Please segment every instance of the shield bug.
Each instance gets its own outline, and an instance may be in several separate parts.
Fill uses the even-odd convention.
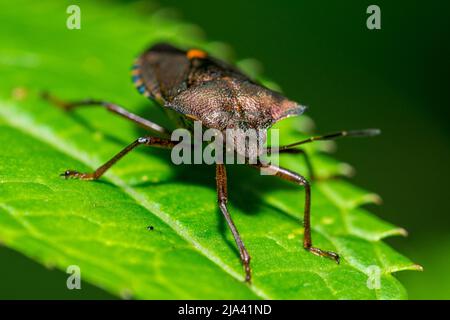
[[[132,68],[132,79],[138,91],[146,97],[157,101],[178,126],[192,130],[194,120],[201,121],[203,127],[216,129],[222,132],[228,129],[255,129],[264,132],[257,138],[265,142],[265,131],[275,123],[285,118],[303,114],[305,107],[292,101],[252,80],[233,66],[208,55],[205,51],[197,49],[181,50],[169,44],[156,44],[144,52],[136,61]],[[82,173],[72,170],[65,171],[61,176],[68,178],[77,178],[83,180],[98,180],[108,169],[129,152],[141,145],[172,149],[177,143],[170,139],[170,131],[155,123],[130,112],[118,105],[106,101],[90,99],[75,101],[64,101],[45,93],[45,98],[62,108],[68,111],[81,106],[100,106],[131,121],[156,134],[138,138],[93,172],[89,173]],[[305,188],[305,200],[303,224],[304,228],[303,248],[316,255],[329,258],[339,263],[340,259],[337,253],[317,248],[312,245],[310,218],[311,196],[310,183],[300,174],[274,165],[258,162],[253,164],[245,163],[258,169],[262,169]],[[245,280],[251,282],[250,256],[227,209],[227,181],[226,168],[223,163],[216,163],[216,181],[218,205],[226,220],[236,242],[245,271]],[[346,136],[371,136],[380,133],[376,128],[356,131],[344,131],[326,135],[313,137],[274,149],[269,146],[265,150],[269,153],[301,153],[307,155],[298,146],[318,140],[328,140]],[[244,149],[244,155],[251,156]]]

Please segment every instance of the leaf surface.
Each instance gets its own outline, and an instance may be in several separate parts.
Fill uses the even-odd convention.
[[[252,257],[253,285],[243,283],[244,275],[234,241],[217,208],[213,166],[173,166],[168,151],[141,148],[121,161],[100,181],[90,182],[60,179],[57,175],[67,169],[92,171],[126,145],[144,133],[134,125],[96,108],[81,109],[69,115],[39,99],[38,92],[46,88],[61,97],[72,99],[91,97],[105,99],[124,105],[127,109],[164,124],[161,111],[137,94],[129,78],[129,69],[135,56],[147,46],[162,39],[187,46],[196,45],[220,54],[221,45],[206,42],[198,36],[196,27],[164,16],[164,11],[151,11],[144,15],[136,13],[145,10],[139,5],[110,4],[106,7],[90,2],[81,2],[82,30],[68,30],[65,25],[66,13],[63,3],[49,2],[36,4],[17,2],[1,4],[0,19],[8,28],[0,28],[0,70],[2,77],[0,101],[0,239],[2,243],[44,264],[65,270],[69,265],[80,265],[83,279],[122,297],[172,299],[224,299],[398,299],[406,297],[405,289],[391,273],[420,268],[381,241],[388,236],[404,234],[404,230],[379,219],[360,206],[378,201],[378,196],[360,189],[341,179],[326,179],[334,176],[349,174],[349,166],[322,153],[331,145],[324,143],[308,146],[316,173],[321,179],[313,185],[312,223],[314,245],[339,252],[342,257],[341,266],[313,255],[301,249],[302,232],[301,222],[304,194],[302,189],[240,166],[230,166],[228,171],[230,200],[229,209]],[[306,135],[299,131],[309,120],[304,117],[284,121],[277,125],[282,134],[282,142],[291,142]],[[308,172],[301,156],[283,156],[280,160],[282,165],[299,172]],[[380,287],[375,289],[368,283],[374,271],[379,273]]]

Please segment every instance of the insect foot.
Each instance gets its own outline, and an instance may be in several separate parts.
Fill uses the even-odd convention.
[[[318,256],[329,258],[333,260],[338,264],[340,263],[340,258],[338,254],[330,251],[326,251],[315,247],[306,247],[305,249],[314,254]]]
[[[250,262],[251,258],[247,252],[245,250],[242,254],[243,259],[242,259],[246,276],[245,277],[245,281],[250,284],[251,284],[251,271]]]
[[[77,171],[71,170],[66,170],[65,172],[60,174],[60,176],[65,178],[66,179],[72,179],[89,180],[93,180],[94,178],[91,174],[81,173]]]

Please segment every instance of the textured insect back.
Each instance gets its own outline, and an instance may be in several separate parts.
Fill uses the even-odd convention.
[[[190,67],[190,62],[186,56],[185,52],[167,44],[158,44],[153,46],[142,54],[138,59],[139,66],[141,77],[145,86],[152,96],[158,100],[164,105],[169,102],[180,92],[187,88],[187,83]]]
[[[267,129],[275,122],[288,116],[301,114],[304,108],[273,91],[254,82],[234,67],[212,57],[202,50],[192,49],[185,51],[167,44],[157,44],[146,51],[138,58],[132,72],[134,82],[139,92],[158,101],[164,106],[177,112],[188,120],[177,119],[178,124],[192,120],[198,120],[202,122],[203,126],[220,130],[233,129]]]
[[[275,105],[271,108],[273,120],[273,124],[277,122],[286,118],[294,116],[298,116],[304,113],[306,109],[306,106],[297,103],[284,98],[279,104]]]

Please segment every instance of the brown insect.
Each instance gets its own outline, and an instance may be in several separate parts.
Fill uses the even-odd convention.
[[[257,130],[264,132],[275,123],[285,118],[304,113],[304,107],[257,83],[229,64],[209,56],[206,52],[196,49],[185,51],[168,44],[156,44],[142,54],[132,68],[132,78],[139,92],[145,96],[158,102],[177,126],[193,130],[193,120],[201,121],[204,128],[213,128],[223,132],[228,129]],[[99,106],[130,120],[158,136],[141,136],[92,173],[82,173],[71,170],[66,171],[61,175],[66,178],[77,178],[83,180],[95,180],[100,178],[108,169],[129,152],[138,146],[142,145],[172,149],[177,143],[170,139],[170,131],[155,123],[130,112],[115,104],[101,100],[90,99],[67,102],[46,94],[45,98],[68,111],[80,106]],[[270,164],[256,163],[246,163],[252,167],[265,170],[281,178],[305,187],[304,226],[303,248],[316,255],[330,258],[339,263],[340,259],[337,253],[316,248],[312,244],[310,219],[311,191],[309,182],[301,175],[286,169]],[[227,209],[227,178],[225,164],[216,162],[216,174],[218,205],[226,220],[237,244],[245,271],[245,280],[251,282],[250,256]],[[303,144],[319,140],[328,140],[346,136],[372,136],[380,133],[376,128],[356,131],[345,131],[311,138],[277,148],[279,153],[305,154],[303,150],[294,148]],[[266,134],[258,135],[259,142],[265,142]],[[275,150],[269,146],[265,151],[270,154]]]

